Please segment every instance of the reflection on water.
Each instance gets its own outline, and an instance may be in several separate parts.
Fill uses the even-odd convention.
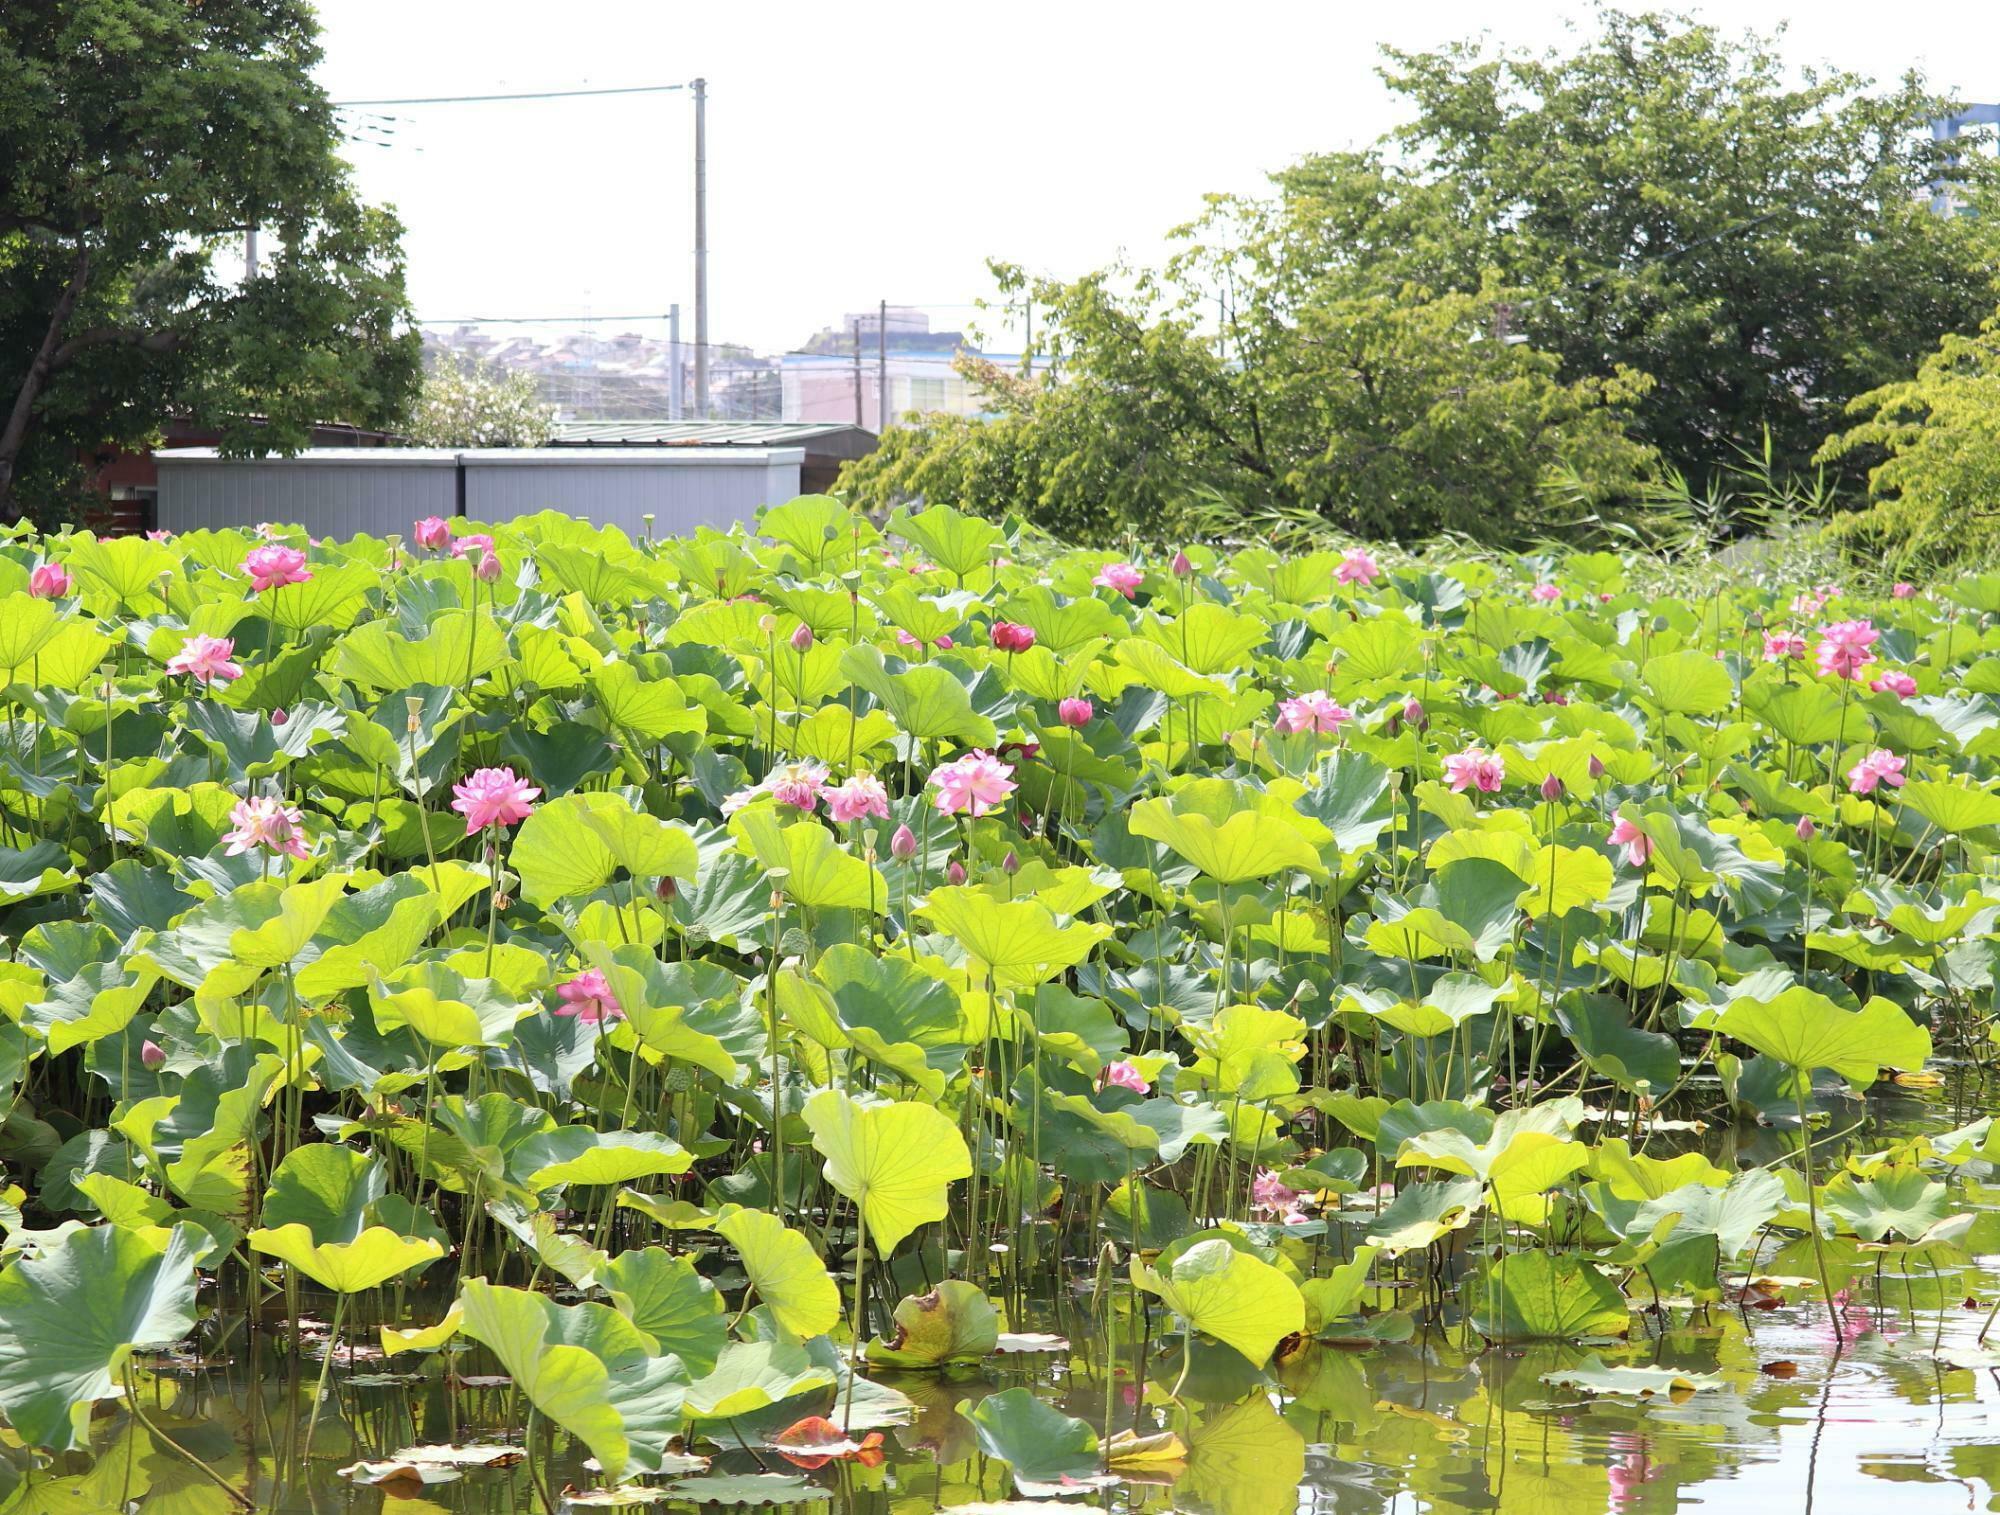
[[[1631,1342],[1486,1349],[1457,1326],[1362,1350],[1310,1345],[1262,1375],[1225,1350],[1196,1351],[1186,1364],[1166,1322],[1120,1291],[1108,1350],[1082,1275],[1074,1290],[1041,1301],[1019,1328],[1060,1332],[1075,1344],[1067,1354],[1002,1358],[975,1372],[879,1375],[913,1402],[907,1423],[885,1427],[881,1457],[802,1468],[768,1447],[717,1450],[709,1474],[787,1476],[762,1488],[839,1515],[898,1515],[1016,1498],[1007,1466],[982,1456],[959,1406],[1021,1384],[1102,1430],[1178,1431],[1180,1455],[1131,1465],[1117,1486],[1076,1491],[1096,1508],[1280,1515],[1285,1512],[1608,1511],[1922,1512],[2000,1509],[2000,1352],[1985,1365],[1975,1341],[2000,1286],[2000,1267],[1898,1268],[1892,1257],[1848,1291],[1837,1327],[1816,1299],[1752,1299],[1703,1311],[1669,1301],[1637,1317]],[[225,1361],[151,1363],[138,1391],[145,1417],[207,1466],[199,1468],[112,1405],[98,1427],[96,1459],[78,1458],[20,1482],[3,1515],[126,1510],[152,1515],[222,1515],[231,1510],[392,1512],[396,1515],[508,1515],[542,1508],[532,1466],[512,1456],[521,1417],[505,1379],[482,1375],[480,1354],[422,1360],[343,1352],[312,1448],[302,1448],[316,1366],[310,1356],[289,1369],[279,1342],[230,1343]],[[1655,1365],[1721,1381],[1649,1400],[1595,1397],[1547,1382],[1597,1352],[1608,1363]],[[1854,1151],[1965,1116],[1906,1094],[1834,1110]],[[340,1471],[417,1446],[482,1446],[493,1467],[404,1466],[373,1488]],[[2000,1185],[1976,1164],[1955,1192],[1955,1207],[1983,1211],[1973,1250],[2000,1252]],[[1702,1144],[1720,1161],[1767,1162],[1787,1150],[1782,1132],[1711,1132]],[[556,1503],[594,1483],[580,1452],[561,1445],[535,1460]],[[1768,1272],[1799,1272],[1773,1240],[1762,1255]],[[1168,1398],[1185,1367],[1184,1410]]]

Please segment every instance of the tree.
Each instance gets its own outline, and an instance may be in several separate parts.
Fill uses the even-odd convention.
[[[0,8],[0,510],[51,498],[75,472],[79,450],[144,443],[170,413],[219,427],[227,451],[296,450],[316,420],[388,426],[403,416],[420,374],[419,340],[409,326],[397,221],[355,199],[331,106],[308,75],[319,56],[316,21],[304,0],[44,0]],[[252,226],[262,228],[266,256],[257,279],[237,279],[219,255]]]
[[[415,446],[462,448],[499,447],[537,447],[545,444],[553,433],[555,410],[542,402],[535,376],[526,372],[501,370],[490,364],[446,353],[438,357],[429,368],[405,434]]]
[[[1835,522],[1834,536],[1860,562],[1912,572],[1936,572],[1955,565],[1991,559],[2000,549],[2000,312],[1993,313],[1975,336],[1948,334],[1911,377],[1859,396],[1847,407],[1857,423],[1826,441],[1820,455],[1827,460],[1873,460],[1867,486],[1877,505]]]
[[[1035,299],[1038,350],[1054,359],[1060,381],[1018,377],[975,362],[966,366],[988,395],[993,418],[937,417],[886,433],[880,449],[845,469],[841,487],[869,506],[922,495],[993,515],[1024,508],[1043,526],[1076,540],[1103,540],[1130,528],[1171,535],[1195,518],[1233,532],[1304,525],[1410,540],[1449,530],[1500,543],[1555,528],[1632,489],[1651,463],[1651,451],[1624,435],[1622,407],[1645,391],[1644,378],[1627,373],[1562,382],[1555,357],[1502,334],[1498,292],[1435,295],[1418,288],[1379,289],[1350,270],[1295,267],[1281,207],[1240,203],[1206,227],[1213,236],[1121,296],[1106,273],[1064,285],[997,266],[1003,289]],[[1236,303],[1221,336],[1204,331],[1199,314],[1226,288]],[[1559,496],[1543,487],[1559,474],[1574,487]]]
[[[1959,198],[1982,203],[1994,180],[1988,159],[1933,140],[1927,125],[1952,107],[1913,74],[1885,91],[1850,73],[1806,71],[1796,84],[1768,38],[1732,38],[1678,16],[1602,11],[1599,34],[1571,53],[1534,56],[1467,43],[1428,53],[1388,52],[1384,77],[1414,116],[1368,151],[1314,156],[1278,176],[1303,257],[1441,290],[1476,291],[1492,276],[1525,293],[1513,312],[1514,328],[1559,357],[1564,378],[1604,374],[1623,364],[1658,381],[1633,407],[1639,433],[1689,476],[1704,477],[1771,434],[1781,466],[1802,468],[1850,398],[1903,376],[1945,331],[1971,331],[1988,308],[1995,235],[1988,219],[1931,214],[1931,195],[1943,185]]]

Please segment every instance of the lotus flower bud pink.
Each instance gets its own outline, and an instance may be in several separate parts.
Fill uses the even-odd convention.
[[[1019,858],[1016,852],[1010,849],[1005,856],[1002,863],[1003,872],[1010,877],[1018,873],[1020,866]]]
[[[450,536],[449,527],[443,518],[431,516],[417,521],[413,524],[412,534],[418,546],[429,551],[440,551],[448,543]]]
[[[282,727],[288,722],[288,713],[282,706],[273,709],[270,715],[270,721],[273,727]]]
[[[1062,700],[1058,706],[1059,719],[1064,726],[1074,729],[1079,729],[1087,725],[1094,716],[1094,708],[1091,701],[1085,698],[1076,697]]]
[[[794,651],[803,654],[813,645],[814,638],[811,628],[802,622],[790,635],[789,644]]]
[[[1171,563],[1171,570],[1175,577],[1185,577],[1193,573],[1193,564],[1184,550],[1178,550]]]
[[[656,897],[663,902],[670,902],[677,897],[678,887],[675,879],[671,876],[661,876],[657,882],[655,888]]]
[[[38,599],[51,599],[63,597],[69,593],[72,586],[72,576],[64,565],[53,562],[45,562],[37,566],[30,574],[29,589],[31,597]]]
[[[1602,778],[1606,769],[1600,758],[1593,754],[1588,758],[1588,771],[1592,779]]]
[[[967,877],[966,870],[958,860],[953,859],[947,865],[945,872],[948,883],[955,886],[965,884]]]
[[[893,834],[890,843],[891,855],[899,860],[907,860],[915,855],[917,848],[917,839],[908,824],[899,826]]]
[[[140,1056],[141,1063],[147,1070],[156,1071],[164,1065],[167,1059],[166,1051],[160,1044],[150,1038],[142,1041]]]
[[[496,553],[489,550],[483,552],[476,565],[474,572],[479,581],[490,583],[497,581],[501,575],[501,563]]]
[[[1810,841],[1816,834],[1817,828],[1809,816],[1801,815],[1798,820],[1795,827],[1795,833],[1801,841]]]
[[[1566,787],[1558,775],[1550,773],[1541,781],[1540,794],[1544,800],[1552,802],[1563,797]]]
[[[1420,732],[1428,727],[1428,716],[1421,702],[1412,697],[1402,709],[1402,719]]]

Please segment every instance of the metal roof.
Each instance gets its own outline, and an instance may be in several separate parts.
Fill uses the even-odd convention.
[[[669,455],[656,446],[617,447],[608,445],[584,450],[554,446],[535,449],[313,448],[295,454],[240,458],[227,457],[214,448],[175,448],[154,455],[159,466],[220,463],[245,466],[328,465],[386,468],[451,467],[461,462],[473,467],[506,466],[534,466],[570,468],[617,464],[660,467],[707,466],[731,467],[801,462],[805,452],[799,447],[682,444]]]
[[[610,445],[651,446],[801,446],[864,430],[846,422],[750,422],[699,420],[668,421],[639,419],[559,422],[550,446]],[[874,433],[865,433],[872,444]]]

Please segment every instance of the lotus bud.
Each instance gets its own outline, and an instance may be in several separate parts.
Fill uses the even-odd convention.
[[[1402,719],[1415,729],[1421,732],[1428,727],[1428,717],[1423,705],[1413,697],[1403,706]]]
[[[1171,571],[1175,577],[1185,577],[1193,573],[1193,565],[1184,549],[1176,552],[1171,564]]]
[[[1020,864],[1017,853],[1010,849],[1006,854],[1002,863],[1003,872],[1011,877],[1019,872]]]
[[[1064,726],[1074,729],[1079,729],[1087,725],[1093,717],[1094,709],[1091,701],[1085,698],[1073,697],[1061,701],[1058,708],[1059,719]]]
[[[1605,769],[1604,765],[1599,757],[1593,753],[1588,760],[1588,772],[1592,779],[1600,778],[1604,775]]]
[[[789,644],[795,652],[803,654],[812,646],[814,638],[811,628],[802,622],[790,635]]]
[[[140,1059],[143,1066],[150,1071],[156,1071],[164,1065],[167,1059],[166,1051],[160,1044],[150,1038],[143,1040],[140,1052]]]
[[[899,826],[893,834],[890,843],[891,855],[900,860],[907,860],[916,854],[917,848],[917,839],[909,826],[905,824]]]
[[[669,902],[677,897],[678,889],[675,879],[671,876],[661,876],[657,882],[655,888],[656,897],[663,902]]]
[[[948,863],[945,871],[948,883],[955,886],[965,884],[967,877],[966,870],[958,860],[954,859]]]
[[[288,713],[282,706],[273,709],[270,715],[270,721],[273,727],[282,727],[287,723]]]
[[[1810,841],[1816,834],[1817,828],[1809,816],[1801,815],[1796,824],[1795,830],[1796,834],[1801,841]]]
[[[1553,773],[1549,773],[1540,784],[1540,794],[1544,800],[1552,802],[1562,798],[1565,792],[1565,786],[1561,778]]]
[[[475,575],[480,581],[490,583],[497,581],[501,575],[501,563],[496,553],[488,551],[482,554],[475,569]]]

